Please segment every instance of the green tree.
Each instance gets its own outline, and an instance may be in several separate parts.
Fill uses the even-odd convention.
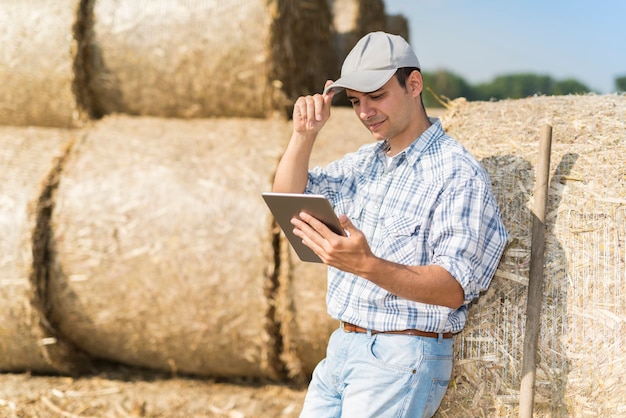
[[[615,79],[615,85],[618,91],[625,92],[626,92],[626,75],[625,75]]]
[[[567,80],[556,81],[552,87],[550,94],[553,95],[559,95],[578,94],[589,93],[591,90],[587,86],[580,82],[574,79],[565,79]]]
[[[471,85],[463,78],[447,70],[439,70],[435,72],[423,72],[425,91],[422,96],[426,107],[443,107],[437,98],[442,100],[453,99],[460,97],[465,97],[469,100],[473,97],[473,91]]]
[[[422,96],[426,107],[442,107],[440,100],[453,99],[463,96],[469,100],[500,100],[509,98],[515,99],[538,95],[554,95],[583,94],[591,91],[586,85],[574,79],[554,80],[551,76],[528,73],[512,74],[499,76],[487,83],[472,85],[460,76],[446,70],[440,70],[433,72],[423,72],[425,90]],[[626,75],[615,80],[619,90],[626,91]]]
[[[492,82],[481,84],[475,87],[476,95],[476,99],[481,100],[490,100],[495,99],[497,100],[509,98],[513,99],[526,97],[538,94],[550,94],[555,81],[550,76],[525,73],[521,74],[515,74],[498,76]]]

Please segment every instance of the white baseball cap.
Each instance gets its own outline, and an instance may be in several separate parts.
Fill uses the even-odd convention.
[[[357,91],[366,93],[378,90],[392,77],[399,68],[408,67],[421,68],[417,57],[407,42],[400,36],[378,31],[370,33],[361,38],[347,56],[343,64],[340,78],[324,90],[324,95],[331,90],[340,91],[346,88]]]

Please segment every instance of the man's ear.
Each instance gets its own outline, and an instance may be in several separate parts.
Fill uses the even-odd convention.
[[[413,97],[418,97],[422,93],[423,87],[423,80],[421,72],[417,70],[412,71],[407,79],[407,86],[408,90]]]

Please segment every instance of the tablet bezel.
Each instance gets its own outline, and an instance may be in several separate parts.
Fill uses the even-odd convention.
[[[321,195],[311,194],[303,194],[264,192],[262,196],[277,222],[301,261],[310,262],[322,263],[322,260],[308,247],[303,243],[301,238],[297,237],[293,232],[294,227],[291,223],[291,219],[298,216],[299,212],[306,212],[322,222],[334,232],[340,235],[345,235],[337,217],[329,200],[325,197]]]

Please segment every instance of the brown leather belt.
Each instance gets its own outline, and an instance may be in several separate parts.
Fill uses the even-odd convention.
[[[426,337],[433,338],[439,338],[440,334],[433,332],[427,332],[419,330],[413,329],[405,329],[407,330],[384,331],[379,331],[371,330],[371,335],[378,334],[389,334],[406,335]],[[367,329],[348,323],[341,321],[341,327],[344,332],[368,333]],[[453,333],[447,332],[441,334],[442,338],[449,339],[453,337]]]

